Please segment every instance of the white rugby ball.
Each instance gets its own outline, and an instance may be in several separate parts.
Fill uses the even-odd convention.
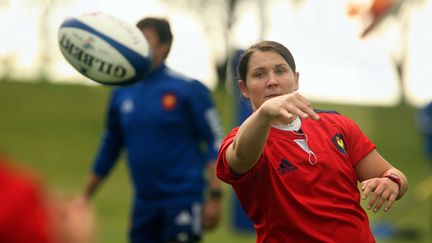
[[[101,84],[116,85],[126,85],[138,81],[143,78],[150,69],[151,61],[151,53],[147,41],[141,31],[134,25],[119,18],[103,12],[94,12],[92,13],[85,13],[78,16],[69,17],[64,20],[59,28],[58,35],[58,43],[61,51],[66,60],[78,71],[85,76]]]

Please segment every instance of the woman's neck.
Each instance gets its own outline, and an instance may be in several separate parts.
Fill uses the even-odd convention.
[[[294,131],[298,131],[301,127],[301,119],[297,116],[294,118],[295,119],[290,121],[276,120],[272,123],[272,127],[274,127],[283,130]]]

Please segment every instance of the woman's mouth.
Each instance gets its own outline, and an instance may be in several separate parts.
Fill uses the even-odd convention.
[[[267,95],[263,98],[268,99],[273,98],[281,95],[279,94],[269,94],[271,95]]]

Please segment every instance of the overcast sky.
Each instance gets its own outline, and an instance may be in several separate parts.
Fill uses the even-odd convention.
[[[429,68],[432,55],[432,49],[429,45],[432,41],[432,8],[430,0],[425,0],[426,4],[416,4],[405,8],[398,17],[404,17],[409,28],[406,36],[401,34],[400,22],[394,17],[387,18],[372,35],[365,39],[360,39],[359,34],[362,27],[358,19],[349,18],[346,13],[347,0],[305,0],[303,5],[294,6],[286,0],[276,0],[262,1],[267,5],[258,7],[259,0],[251,0],[241,6],[236,24],[233,29],[232,46],[239,48],[245,48],[262,37],[278,41],[286,45],[293,53],[299,68],[300,76],[300,91],[313,100],[353,104],[394,105],[401,100],[401,89],[393,63],[394,58],[399,58],[408,49],[406,65],[407,70],[405,88],[409,102],[416,105],[421,105],[432,99],[432,68]],[[50,36],[53,65],[52,73],[57,81],[76,80],[86,83],[93,83],[76,72],[63,58],[57,46],[57,28],[66,16],[92,11],[105,11],[134,23],[140,18],[149,15],[167,17],[172,24],[175,40],[168,62],[174,69],[201,80],[212,89],[216,84],[215,62],[223,56],[223,36],[210,35],[201,21],[189,11],[181,11],[164,6],[156,0],[146,0],[145,4],[130,0],[69,0],[55,7],[51,19],[53,36]],[[12,54],[15,58],[14,76],[25,78],[31,78],[38,63],[39,29],[38,19],[43,10],[31,0],[14,0],[12,1],[0,1],[0,27],[3,33],[0,42],[0,62]],[[260,8],[268,18],[263,37],[259,24]],[[0,65],[0,72],[5,72],[5,65]],[[407,36],[407,43],[400,37]]]

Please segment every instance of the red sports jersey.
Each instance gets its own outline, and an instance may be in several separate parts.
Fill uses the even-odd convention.
[[[364,135],[356,124],[348,118],[334,112],[325,112],[320,114],[320,120],[316,121],[311,119],[302,120],[301,131],[297,133],[271,128],[269,136],[263,153],[254,167],[246,173],[240,176],[233,173],[229,167],[225,158],[226,149],[232,142],[239,128],[233,129],[223,140],[219,155],[217,166],[217,176],[226,183],[231,184],[249,218],[253,221],[257,236],[257,242],[326,242],[343,243],[356,242],[369,243],[375,241],[371,232],[367,215],[360,204],[360,197],[354,165],[375,148],[374,144]],[[305,139],[307,135],[307,144],[306,148],[300,141]],[[313,154],[308,153],[308,147]]]
[[[26,175],[11,168],[6,164],[7,162],[0,155],[0,242],[21,243],[53,243],[53,237],[49,223],[49,215],[41,192],[35,181]]]

